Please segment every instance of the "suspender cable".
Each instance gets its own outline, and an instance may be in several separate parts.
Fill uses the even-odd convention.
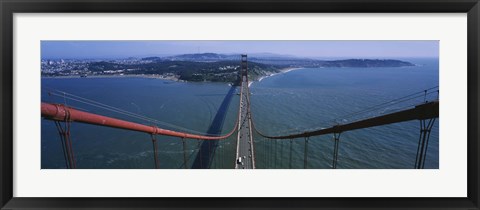
[[[224,146],[221,145],[225,143],[223,141],[219,141],[218,144],[219,145],[218,148],[220,152],[218,160],[220,161],[219,164],[220,168],[223,168],[223,152]]]
[[[265,161],[265,168],[268,168],[268,142],[266,138],[262,139],[264,140],[264,147],[265,153],[264,157]]]
[[[266,150],[265,152],[266,147],[265,142],[266,144],[265,139],[262,138],[261,143],[262,141],[262,157],[261,155],[263,162],[262,160],[263,168],[266,168],[265,163],[266,159],[265,156],[266,158],[265,154]]]
[[[277,168],[277,140],[273,140],[274,142],[274,168]]]
[[[270,149],[271,149],[270,145],[271,141],[270,140],[265,138],[266,148],[266,168],[269,168],[270,166]]]
[[[267,143],[267,168],[270,168],[271,166],[271,141],[270,139],[266,139]]]
[[[309,137],[305,137],[304,140],[304,169],[308,168],[307,167],[308,161],[308,141]]]
[[[62,145],[62,149],[64,157],[66,168],[71,168],[70,165],[69,159],[66,152],[66,148],[64,136],[64,132],[62,127],[61,126],[59,121],[55,121],[55,124],[59,133],[60,140]]]
[[[424,90],[424,102],[426,102],[427,90]]]
[[[68,145],[67,149],[69,150],[70,157],[73,165],[74,170],[76,167],[76,160],[75,160],[73,148],[72,143],[70,136],[70,134],[69,129],[70,131],[69,127],[67,133],[66,144]],[[70,123],[67,124],[70,125]]]
[[[426,158],[426,156],[428,148],[429,138],[430,138],[431,126],[430,129],[427,131],[425,143],[425,150],[423,158],[423,160],[421,168],[423,169],[424,167],[425,162]],[[435,119],[435,118],[433,119],[429,122],[431,122],[433,120],[434,123]],[[433,123],[432,124],[433,127]]]
[[[201,147],[203,140],[202,142],[199,138],[197,141],[198,141],[198,151],[200,159],[200,168],[203,168],[203,160]]]
[[[280,141],[280,168],[282,168],[283,162],[283,145],[284,145],[283,141]]]
[[[419,140],[417,148],[417,152],[415,166],[416,169],[423,169],[424,167],[428,145],[431,130],[435,122],[436,118],[431,118],[433,119],[429,119],[428,124],[426,124],[426,120],[420,120],[420,133]]]
[[[219,153],[219,142],[216,141],[214,145],[215,145],[214,150],[215,150],[214,155],[214,156],[215,168],[220,168],[219,157],[220,156],[216,153]]]
[[[268,141],[265,137],[264,139],[265,151],[265,168],[268,168],[268,159],[269,161],[268,154],[269,156],[268,151],[269,153],[268,149],[269,149],[268,145]]]
[[[76,162],[74,156],[73,148],[70,136],[70,129],[71,125],[70,116],[70,111],[68,111],[66,112],[65,121],[65,128],[66,126],[65,133],[65,137],[67,148],[67,155],[71,156],[69,157],[73,166],[73,168],[76,168]]]
[[[72,168],[76,168],[76,164],[73,151],[73,148],[70,136],[70,128],[71,126],[70,113],[67,109],[64,114],[64,118],[60,120],[64,122],[64,126],[62,128],[61,121],[59,120],[54,120],[55,124],[59,133],[60,139],[62,142],[62,148],[65,160],[66,160],[66,167],[70,169]]]
[[[208,159],[206,167],[209,168],[210,168],[211,165],[210,165],[212,161],[211,162],[211,158],[210,160],[212,154],[211,141],[208,141],[207,144],[208,146],[207,161]]]
[[[342,133],[334,133],[334,148],[333,159],[332,168],[335,169],[337,168],[337,164],[338,154],[339,143],[340,135]]]
[[[274,164],[274,151],[273,144],[274,146],[273,140],[269,139],[270,156],[270,159],[269,163],[270,161],[269,165],[271,165],[268,167],[273,168]]]
[[[268,168],[269,164],[268,166],[269,162],[269,143],[268,139],[264,138],[265,152],[265,168]]]
[[[416,169],[420,168],[417,166],[419,161],[419,157],[421,145],[423,133],[423,120],[419,120],[420,128],[420,133],[418,142],[417,147],[417,151],[416,155],[415,166],[414,168]]]
[[[289,167],[291,170],[292,166],[292,151],[293,139],[290,139],[290,145],[289,160]]]
[[[161,168],[159,167],[158,154],[158,149],[156,136],[155,134],[151,134],[151,137],[153,145],[154,158],[155,168],[157,169]]]
[[[424,168],[425,160],[426,160],[426,156],[428,148],[429,140],[431,132],[431,128],[432,129],[435,122],[436,118],[432,118],[434,119],[430,119],[428,124],[426,132],[427,132],[426,137],[425,150],[423,158],[422,166],[422,170]]]
[[[225,142],[223,141],[219,141],[220,155],[220,168],[224,169],[222,168],[224,167],[223,163],[224,158],[225,160],[224,156]]]
[[[266,155],[266,168],[269,168],[270,164],[270,140],[266,139],[265,138],[266,144],[266,152],[267,150]]]
[[[182,138],[183,149],[184,163],[184,168],[187,169],[187,161],[188,163],[187,159],[186,148],[186,143],[185,138]]]
[[[421,133],[422,139],[421,149],[419,157],[419,161],[418,168],[421,168],[421,166],[423,162],[422,160],[423,160],[425,145],[425,140],[427,137],[428,130],[426,129],[425,120],[422,120],[422,129]]]

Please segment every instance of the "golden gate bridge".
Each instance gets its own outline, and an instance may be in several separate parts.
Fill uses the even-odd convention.
[[[202,134],[188,129],[181,129],[186,131],[176,131],[92,113],[68,106],[65,104],[41,103],[41,113],[43,118],[54,121],[62,143],[62,147],[66,168],[71,169],[77,168],[71,137],[70,127],[72,122],[76,122],[109,127],[146,133],[150,135],[153,147],[154,168],[160,168],[160,162],[158,155],[157,135],[177,137],[182,140],[184,169],[187,167],[186,139],[195,139],[199,141],[207,141],[208,153],[209,158],[213,155],[211,142],[217,142],[227,139],[236,133],[236,159],[231,161],[235,169],[256,169],[255,142],[252,136],[254,132],[267,140],[272,140],[276,146],[277,140],[289,142],[289,168],[292,168],[292,144],[294,140],[303,140],[304,149],[303,168],[307,168],[309,149],[308,145],[310,137],[332,134],[334,143],[331,168],[336,169],[338,160],[338,152],[341,134],[349,131],[415,120],[419,120],[419,135],[415,161],[412,168],[423,169],[425,162],[431,130],[436,120],[439,116],[439,100],[427,101],[426,96],[436,93],[438,97],[438,86],[434,87],[383,103],[343,116],[339,119],[350,118],[382,108],[417,98],[424,97],[423,102],[413,106],[409,106],[391,113],[351,120],[347,123],[336,123],[330,127],[282,135],[269,135],[265,134],[255,127],[253,115],[251,111],[247,55],[241,55],[241,66],[239,75],[240,87],[240,95],[238,115],[233,128],[227,133],[223,135]],[[144,116],[91,100],[53,89],[49,94],[68,98],[95,106],[108,109],[112,111],[151,122],[161,123],[160,121]],[[200,169],[206,164],[200,163]],[[202,161],[202,156],[198,159]]]

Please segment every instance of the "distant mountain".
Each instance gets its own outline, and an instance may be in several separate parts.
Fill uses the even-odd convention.
[[[409,62],[402,61],[398,60],[388,59],[347,59],[345,60],[324,61],[321,65],[321,67],[362,67],[366,68],[371,67],[400,67],[411,66],[415,66],[415,65]]]
[[[233,60],[240,60],[241,54],[227,54],[207,53],[199,53],[195,54],[185,54],[163,57],[162,59],[173,61],[188,61],[205,62]],[[287,55],[283,55],[271,53],[253,53],[248,55],[248,60],[302,60],[306,58],[301,58],[293,56]]]
[[[247,55],[249,56],[249,57],[257,59],[269,59],[267,58],[276,59],[305,59],[303,58],[291,55],[276,54],[272,53],[252,53]]]
[[[145,58],[141,58],[141,60],[148,61],[159,61],[163,59],[159,57],[143,57]]]
[[[164,57],[164,59],[172,61],[187,61],[206,62],[232,60],[239,60],[240,58],[240,54],[236,55],[230,55],[211,53],[200,53],[196,54],[186,54]]]
[[[370,67],[395,67],[414,66],[414,64],[403,61],[391,59],[352,59],[330,60],[326,60],[307,58],[297,57],[289,55],[284,55],[269,53],[253,53],[248,55],[248,61],[272,65],[289,65],[293,67]],[[240,61],[240,54],[228,54],[206,53],[198,53],[196,54],[186,54],[164,57],[160,58],[156,57],[143,58],[154,61],[159,61],[163,60],[168,61],[181,61],[204,62],[233,61]]]

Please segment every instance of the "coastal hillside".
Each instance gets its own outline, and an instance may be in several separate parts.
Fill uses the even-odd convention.
[[[175,56],[135,58],[108,60],[42,60],[42,76],[47,76],[51,77],[60,76],[77,76],[81,77],[96,76],[123,75],[145,75],[168,79],[190,81],[232,82],[233,83],[237,82],[240,65],[239,55],[234,54],[230,55],[210,53],[203,53],[199,54],[184,54]],[[281,72],[287,69],[296,68],[351,67],[367,68],[382,67],[403,67],[414,66],[414,64],[405,61],[390,59],[354,59],[332,60],[322,60],[284,56],[275,57],[272,53],[267,55],[251,56],[248,63],[249,74],[250,80],[256,80],[263,76]]]

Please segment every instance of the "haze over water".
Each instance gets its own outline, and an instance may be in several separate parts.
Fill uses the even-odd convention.
[[[279,135],[331,126],[336,123],[348,123],[350,119],[335,119],[341,116],[439,85],[438,59],[401,59],[418,65],[414,67],[390,68],[336,68],[302,69],[266,78],[251,85],[251,108],[255,125],[261,132],[272,135]],[[222,133],[227,133],[233,128],[238,110],[238,95],[231,97],[227,107],[221,106],[232,87],[224,83],[192,82],[187,83],[145,78],[42,78],[42,101],[47,102],[65,103],[65,99],[48,94],[47,87],[70,93],[191,130],[206,133],[212,128],[214,119],[220,111],[224,118],[220,127]],[[419,121],[401,123],[353,131],[342,133],[339,150],[338,168],[413,168],[419,135]],[[73,145],[78,168],[154,168],[152,145],[149,135],[141,133],[78,123],[72,123]],[[257,168],[289,168],[289,141],[266,141],[255,134],[255,147]],[[42,120],[42,168],[64,168],[65,164],[58,134],[52,121]],[[333,150],[332,134],[309,138],[308,168],[330,168]],[[177,138],[158,136],[160,168],[183,168],[183,152],[181,139]],[[210,168],[234,168],[236,134],[224,141],[220,141]],[[439,168],[438,150],[439,146],[438,119],[432,130],[425,164],[425,168]],[[137,120],[66,99],[67,105],[99,114],[145,123]],[[295,139],[293,145],[293,168],[303,168],[303,139]],[[188,166],[192,166],[199,149],[199,142],[195,140],[187,140]],[[422,103],[424,99],[420,98],[415,101],[375,111],[379,114],[416,103]],[[170,129],[178,129],[178,127],[160,123],[158,127]],[[428,95],[428,100],[436,99],[437,95]],[[237,93],[239,88],[233,87]]]

